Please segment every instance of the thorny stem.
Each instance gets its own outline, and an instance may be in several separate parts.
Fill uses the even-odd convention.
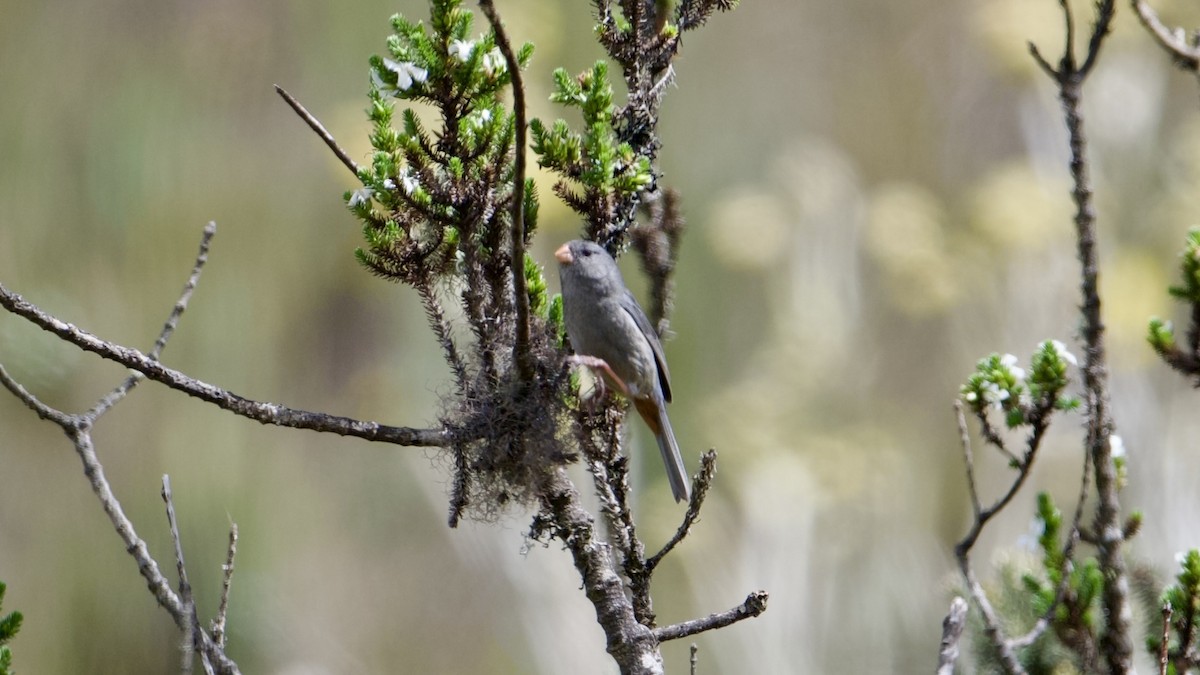
[[[1089,178],[1082,119],[1079,107],[1082,77],[1068,79],[1061,84],[1060,93],[1070,138],[1072,178],[1074,182],[1073,197],[1077,207],[1076,220],[1078,255],[1082,270],[1081,286],[1085,359],[1083,382],[1087,407],[1087,449],[1092,458],[1098,501],[1096,516],[1092,528],[1099,538],[1098,547],[1099,561],[1105,580],[1102,603],[1107,617],[1106,629],[1101,638],[1101,648],[1111,673],[1123,673],[1129,670],[1132,657],[1132,646],[1129,635],[1131,618],[1128,603],[1128,580],[1121,548],[1124,538],[1120,520],[1120,509],[1115,467],[1112,459],[1110,439],[1113,431],[1109,400],[1103,324],[1098,284],[1095,215]]]
[[[1099,269],[1096,247],[1096,221],[1080,104],[1083,83],[1094,65],[1104,40],[1110,29],[1115,10],[1113,0],[1100,0],[1095,6],[1096,18],[1084,63],[1077,67],[1072,48],[1072,19],[1070,9],[1065,2],[1061,2],[1068,29],[1068,43],[1057,68],[1050,65],[1031,43],[1030,51],[1037,63],[1057,85],[1069,136],[1070,168],[1073,181],[1072,197],[1076,207],[1075,221],[1078,259],[1081,266],[1081,309],[1085,362],[1082,369],[1087,418],[1086,448],[1094,469],[1098,503],[1092,530],[1097,536],[1098,558],[1104,581],[1102,604],[1106,618],[1105,629],[1101,637],[1101,650],[1109,673],[1126,673],[1132,668],[1132,646],[1130,635],[1131,612],[1128,603],[1128,578],[1121,549],[1125,534],[1121,526],[1116,471],[1112,459],[1110,440],[1114,426],[1110,412],[1103,324],[1098,283]]]

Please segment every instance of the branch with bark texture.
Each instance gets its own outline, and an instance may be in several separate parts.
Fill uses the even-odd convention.
[[[967,467],[967,479],[975,522],[954,550],[968,590],[983,614],[984,632],[997,651],[1003,669],[1010,673],[1025,673],[1015,653],[1033,643],[1051,625],[1062,628],[1054,617],[1064,604],[1074,618],[1080,609],[1068,583],[1077,542],[1085,536],[1081,521],[1093,471],[1097,502],[1095,516],[1087,533],[1098,549],[1098,565],[1103,578],[1100,602],[1106,616],[1101,629],[1077,631],[1079,635],[1062,639],[1079,656],[1081,667],[1090,672],[1102,668],[1111,673],[1128,673],[1132,664],[1127,576],[1121,546],[1136,528],[1121,525],[1117,479],[1112,450],[1113,424],[1110,410],[1103,324],[1099,291],[1095,215],[1080,105],[1083,83],[1093,69],[1111,25],[1116,8],[1111,0],[1099,0],[1094,6],[1096,13],[1082,62],[1075,55],[1076,25],[1068,3],[1061,3],[1066,37],[1064,52],[1053,66],[1032,43],[1028,48],[1037,65],[1056,83],[1069,136],[1077,249],[1081,270],[1081,305],[1084,360],[1081,369],[1087,431],[1079,499],[1069,533],[1054,573],[1060,576],[1051,605],[1027,635],[1009,640],[970,565],[969,552],[987,521],[1005,508],[1026,478],[1044,428],[1035,423],[1024,457],[1018,457],[1006,452],[1019,472],[1006,493],[993,505],[983,509],[976,489],[971,449],[961,405],[958,409],[959,430]],[[984,440],[1005,452],[999,435],[982,420]]]
[[[145,377],[244,417],[266,424],[325,432],[406,446],[439,447],[448,444],[453,438],[451,431],[445,428],[421,429],[391,426],[322,413],[293,409],[282,405],[251,400],[162,365],[153,353],[148,355],[131,348],[105,341],[47,313],[0,284],[0,306],[68,342],[135,371]],[[102,411],[112,405],[102,402],[96,406]]]
[[[159,605],[165,609],[185,636],[182,655],[184,672],[190,672],[194,654],[198,654],[206,672],[222,675],[235,675],[240,672],[236,663],[225,655],[223,635],[219,641],[200,628],[195,612],[167,478],[163,478],[163,498],[166,503],[170,532],[175,545],[180,592],[174,591],[144,542],[138,535],[113,492],[96,452],[90,430],[104,414],[123,399],[138,383],[138,376],[131,376],[84,413],[69,414],[45,404],[20,384],[0,364],[0,383],[41,418],[58,425],[72,443],[83,465],[85,475],[105,512]],[[215,233],[215,223],[210,222],[203,232],[199,255],[182,293],[148,356],[139,355],[148,362],[155,363],[173,332],[197,283],[206,260],[210,241]],[[227,595],[223,594],[222,605],[227,604]],[[224,622],[224,609],[221,614],[222,630]]]
[[[1178,28],[1170,29],[1161,21],[1152,7],[1144,0],[1132,0],[1131,4],[1140,21],[1160,46],[1170,55],[1180,67],[1194,73],[1200,70],[1200,44],[1197,33],[1193,32],[1190,41],[1184,29]]]
[[[1031,54],[1057,86],[1069,137],[1072,197],[1076,207],[1075,221],[1078,259],[1081,267],[1082,336],[1084,344],[1083,384],[1087,427],[1086,450],[1090,457],[1095,476],[1097,507],[1091,529],[1097,536],[1099,565],[1105,580],[1102,602],[1106,620],[1101,639],[1101,649],[1108,672],[1127,673],[1132,666],[1131,612],[1128,599],[1128,577],[1122,551],[1125,535],[1121,520],[1117,481],[1111,446],[1114,424],[1110,410],[1106,351],[1099,288],[1099,259],[1096,240],[1096,219],[1092,187],[1090,181],[1081,107],[1082,85],[1090,73],[1110,28],[1115,11],[1113,0],[1103,0],[1096,4],[1096,17],[1083,63],[1078,64],[1074,55],[1074,33],[1070,8],[1064,3],[1067,39],[1063,55],[1057,67],[1050,66],[1034,45],[1030,45]]]

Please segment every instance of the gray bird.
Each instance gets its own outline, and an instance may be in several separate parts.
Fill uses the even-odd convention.
[[[578,362],[600,372],[605,382],[632,400],[636,409],[654,434],[660,449],[674,498],[677,502],[689,499],[689,481],[680,451],[666,413],[666,403],[671,401],[669,373],[661,344],[648,318],[624,283],[615,261],[601,246],[589,241],[575,240],[562,245],[554,254],[559,263],[565,327]]]

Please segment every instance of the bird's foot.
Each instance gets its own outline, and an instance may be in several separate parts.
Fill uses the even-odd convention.
[[[630,397],[629,389],[622,379],[618,377],[605,360],[597,357],[584,355],[573,355],[567,358],[570,363],[587,367],[596,374],[596,394],[592,399],[596,401],[603,400],[606,393],[606,383],[610,381],[623,396]]]

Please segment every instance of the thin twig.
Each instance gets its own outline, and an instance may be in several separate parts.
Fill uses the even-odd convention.
[[[960,446],[964,454],[965,466],[968,488],[974,516],[977,521],[982,511],[982,505],[979,498],[974,472],[973,455],[964,410],[961,401],[956,399],[954,405],[960,438]]]
[[[990,506],[977,512],[975,521],[968,532],[955,548],[968,551],[974,544],[985,525],[994,517],[1005,508],[1020,490],[1024,483],[1032,472],[1033,461],[1039,448],[1045,432],[1048,427],[1048,421],[1043,418],[1035,421],[1034,428],[1028,440],[1029,446],[1026,451],[1024,460],[1017,470],[1017,474],[1007,491]],[[969,451],[969,445],[964,451]]]
[[[193,594],[187,575],[180,534],[176,517],[170,485],[169,475],[164,474],[162,478],[162,488],[161,495],[166,507],[169,530],[173,544],[177,567],[179,594],[187,619],[184,626],[184,641],[182,647],[182,661],[181,672],[185,675],[191,675],[193,663],[195,633],[198,629]]]
[[[654,630],[654,637],[661,642],[683,638],[703,632],[722,628],[745,619],[756,617],[763,613],[767,608],[768,594],[765,590],[749,594],[742,604],[728,611],[710,615],[704,618],[684,622],[659,628]]]
[[[8,374],[5,368],[0,363],[0,382],[23,403],[37,414],[39,418],[49,420],[61,427],[67,429],[75,425],[74,417],[44,404]]]
[[[278,85],[274,85],[275,90],[318,136],[322,139],[338,158],[350,171],[357,179],[359,172],[359,167],[339,145],[334,138],[316,118],[308,112],[306,108],[284,89]]]
[[[210,221],[203,231],[197,257],[183,289],[150,352],[147,356],[157,361],[177,326],[180,318],[185,310],[196,287],[203,268],[207,261],[210,244],[216,230],[216,221]],[[144,377],[141,373],[134,373],[84,414],[90,419],[94,421],[123,399]]]
[[[441,447],[450,442],[453,433],[446,428],[422,429],[390,426],[343,417],[294,409],[281,405],[250,400],[167,367],[136,350],[104,341],[48,314],[0,285],[0,306],[74,345],[144,374],[150,379],[244,417],[266,424],[325,432],[406,446]]]
[[[1171,30],[1160,21],[1156,13],[1145,0],[1132,0],[1132,6],[1142,23],[1163,49],[1167,51],[1176,61],[1183,68],[1194,71],[1200,70],[1200,45],[1188,45],[1183,29]]]
[[[698,653],[699,649],[697,643],[691,643],[689,650],[690,675],[698,675]]]
[[[213,640],[219,648],[224,649],[227,641],[226,627],[229,597],[234,568],[239,532],[237,523],[232,523],[229,534],[229,542],[226,560],[222,568],[222,587],[217,614],[212,624],[211,631]]]
[[[167,611],[180,629],[186,632],[195,618],[185,607],[180,597],[173,591],[154,558],[149,554],[146,544],[137,534],[132,523],[125,514],[111,487],[97,458],[88,428],[84,423],[79,426],[64,429],[71,440],[84,466],[84,472],[127,551],[135,559],[138,568],[159,605]],[[203,631],[198,631],[195,635],[198,646],[202,653],[211,659],[218,673],[235,674],[240,672],[236,664],[227,657]]]
[[[504,56],[512,82],[515,125],[513,195],[511,207],[511,249],[510,260],[513,282],[514,304],[516,315],[516,329],[513,354],[520,381],[528,385],[533,379],[534,369],[530,347],[529,302],[525,280],[525,252],[524,195],[525,191],[527,115],[524,90],[519,64],[492,0],[480,0],[480,7],[490,22],[496,39],[496,45]]]
[[[692,493],[683,520],[671,539],[667,541],[659,552],[648,558],[645,564],[651,573],[663,559],[686,537],[694,523],[698,520],[703,503],[715,475],[717,454],[715,450],[711,449],[701,456],[701,468],[693,480]]]
[[[1024,675],[1026,672],[1016,655],[1015,651],[1011,644],[1004,638],[999,619],[986,594],[974,573],[969,560],[969,550],[956,551],[961,574],[963,575],[968,591],[980,609],[984,624],[984,633],[995,648],[1000,659],[1000,664],[1009,675]]]

